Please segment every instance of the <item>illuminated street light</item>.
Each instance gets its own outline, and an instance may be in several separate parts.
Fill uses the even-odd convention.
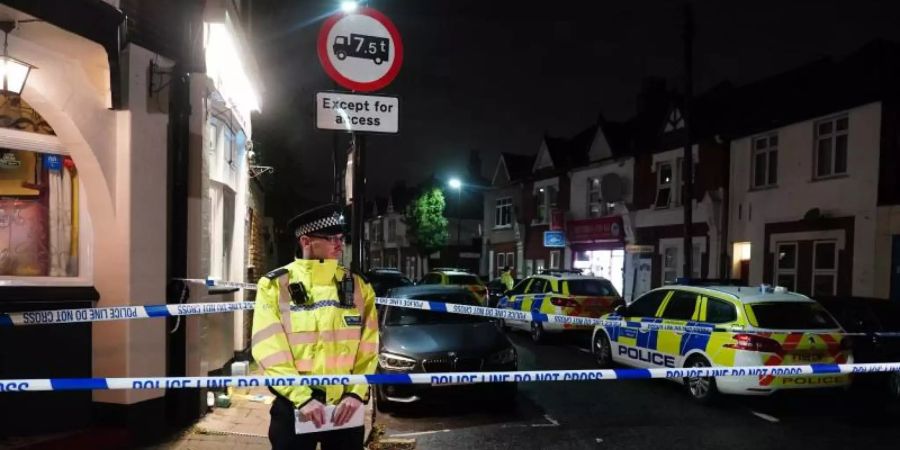
[[[450,187],[456,190],[460,190],[462,185],[461,181],[457,178],[451,178],[448,183]]]
[[[359,4],[355,1],[344,1],[342,2],[341,3],[341,10],[346,13],[350,13],[355,12]]]
[[[7,52],[7,36],[16,26],[15,22],[0,22],[0,30],[4,31],[3,53],[0,57],[0,86],[0,90],[16,94],[20,94],[23,89],[29,73],[34,66],[9,56]]]

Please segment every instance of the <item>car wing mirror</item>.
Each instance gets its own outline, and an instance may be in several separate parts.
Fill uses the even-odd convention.
[[[627,316],[627,307],[624,305],[619,305],[615,307],[614,312],[616,314],[624,317]]]

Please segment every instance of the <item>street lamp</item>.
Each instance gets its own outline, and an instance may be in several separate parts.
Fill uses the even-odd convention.
[[[0,22],[0,28],[4,33],[4,38],[3,53],[0,57],[0,76],[2,83],[1,89],[5,92],[16,94],[20,94],[23,89],[28,76],[33,66],[24,62],[9,56],[7,50],[7,43],[8,33],[16,28],[16,23],[9,21]]]
[[[461,191],[462,185],[461,181],[457,178],[451,178],[448,183],[451,188],[456,190],[458,195],[457,208],[457,249],[458,253],[457,260],[457,264],[461,265],[461,249],[460,245],[462,212],[461,209]]]
[[[344,1],[342,2],[341,3],[341,10],[346,13],[351,13],[355,12],[359,4],[355,1]]]

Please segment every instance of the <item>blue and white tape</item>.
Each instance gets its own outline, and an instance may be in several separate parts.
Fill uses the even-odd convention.
[[[193,284],[201,284],[208,287],[214,287],[235,288],[249,290],[257,290],[257,286],[256,284],[240,282],[218,280],[213,278],[199,279],[191,279],[175,278],[175,280]]]
[[[52,324],[62,324],[155,318],[231,312],[254,309],[254,302],[216,302],[214,303],[197,303],[131,306],[66,309],[4,313],[0,314],[0,327]]]
[[[410,373],[364,375],[313,375],[289,376],[171,377],[115,378],[76,378],[14,379],[0,380],[0,392],[96,390],[159,389],[199,388],[221,389],[229,387],[294,386],[368,384],[407,384],[440,385],[518,382],[583,381],[698,377],[796,376],[871,373],[900,371],[900,362],[888,363],[842,364],[819,364],[805,365],[687,368],[565,370],[486,372]]]

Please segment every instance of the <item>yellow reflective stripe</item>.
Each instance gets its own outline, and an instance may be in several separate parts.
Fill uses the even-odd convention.
[[[288,333],[288,340],[291,345],[313,344],[317,341],[318,333],[314,331],[310,332]]]
[[[269,325],[253,334],[251,340],[253,347],[259,344],[264,340],[283,332],[282,325],[278,323],[274,323]]]
[[[270,368],[274,366],[279,364],[286,363],[290,364],[293,358],[290,352],[286,351],[280,351],[268,356],[258,360],[259,365],[265,369]]]
[[[292,329],[290,305],[291,297],[288,289],[289,281],[289,273],[287,273],[278,278],[279,288],[279,294],[278,299],[279,309],[281,313],[281,322],[285,333],[291,333]]]
[[[295,361],[295,367],[298,371],[303,372],[309,372],[313,370],[314,364],[314,359],[305,359],[303,360],[299,360]]]
[[[365,328],[371,330],[376,330],[378,327],[378,323],[377,318],[368,318],[365,323]]]
[[[361,353],[369,353],[371,354],[376,353],[377,349],[377,343],[371,342],[360,342],[358,351]]]
[[[347,371],[351,368],[355,361],[355,357],[351,355],[346,355],[342,356],[329,357],[325,358],[325,370],[336,370]]]

